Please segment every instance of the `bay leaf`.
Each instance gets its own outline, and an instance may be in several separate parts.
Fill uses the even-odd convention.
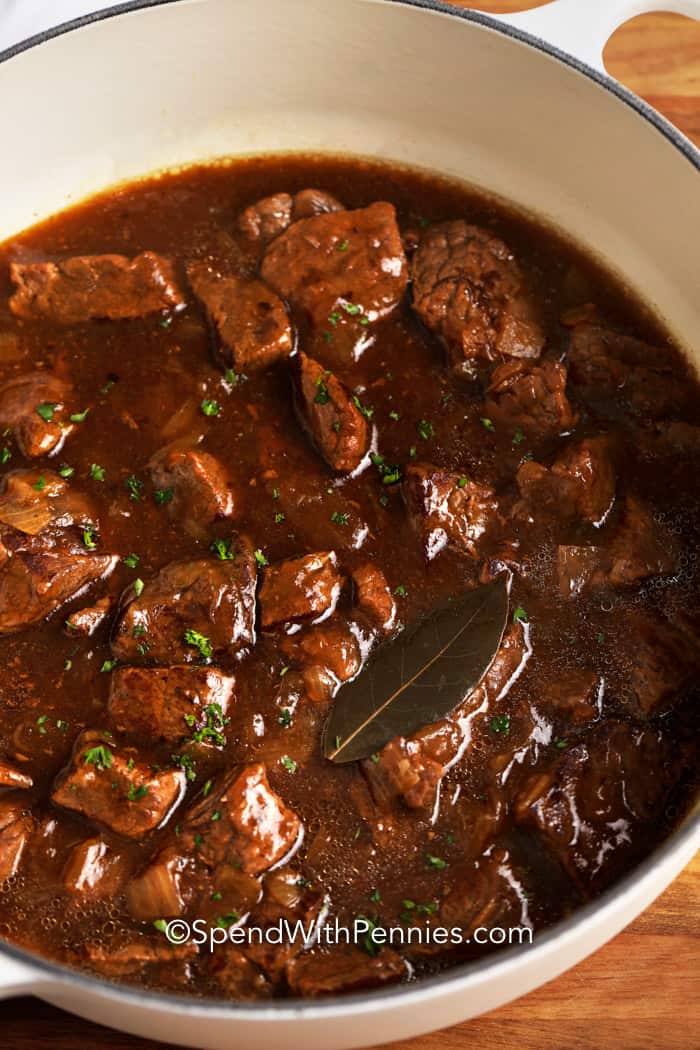
[[[339,690],[327,723],[324,736],[324,756],[337,764],[369,757],[396,736],[410,736],[422,727],[449,715],[478,683],[490,666],[500,646],[508,616],[508,573],[503,573],[494,580],[467,593],[464,597],[449,603],[378,648],[359,675]]]

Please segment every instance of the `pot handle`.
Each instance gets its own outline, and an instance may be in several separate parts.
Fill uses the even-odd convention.
[[[626,21],[638,15],[661,9],[700,20],[700,0],[555,0],[539,8],[510,15],[493,15],[496,20],[527,32],[559,48],[602,73],[606,73],[603,58],[604,47],[615,30]]]
[[[35,990],[38,983],[36,970],[2,951],[0,951],[0,1001],[18,995],[28,994]]]

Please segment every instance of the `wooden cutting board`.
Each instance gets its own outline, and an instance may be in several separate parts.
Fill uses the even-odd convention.
[[[630,927],[592,957],[562,977],[518,1001],[478,1019],[432,1035],[395,1045],[396,1050],[546,1050],[696,1050],[700,1045],[700,854],[657,902]],[[700,27],[676,15],[656,14],[635,19],[618,31],[605,52],[609,72],[653,104],[700,146]],[[130,1037],[79,1020],[36,1000],[24,998],[0,1004],[0,1050],[92,1050],[96,1045],[107,1050],[155,1050],[163,1045]],[[496,13],[541,6],[524,0],[484,0],[458,5]]]

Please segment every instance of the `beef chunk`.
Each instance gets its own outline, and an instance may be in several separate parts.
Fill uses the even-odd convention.
[[[0,787],[7,788],[28,789],[32,787],[33,781],[31,776],[23,772],[8,760],[4,758],[0,758]]]
[[[396,604],[384,574],[377,566],[370,563],[365,563],[356,567],[352,573],[352,579],[355,589],[355,600],[358,607],[375,625],[385,631],[389,631],[395,626],[396,618]]]
[[[574,668],[551,681],[546,690],[547,699],[556,712],[556,716],[561,725],[566,727],[581,726],[595,720],[599,713],[599,694],[601,690],[602,680],[595,672],[582,668]]]
[[[188,264],[187,273],[193,291],[204,307],[216,340],[217,354],[222,365],[244,374],[263,370],[288,357],[294,348],[294,339],[289,319],[284,305],[277,295],[262,281],[219,272],[206,261],[200,260]]]
[[[217,653],[234,652],[255,642],[255,595],[256,571],[253,553],[247,540],[240,540],[231,560],[202,559],[170,563],[136,595],[132,588],[125,593],[121,612],[112,640],[113,654],[123,662],[164,664],[207,662]]]
[[[380,202],[356,211],[341,211],[319,215],[296,222],[269,246],[262,262],[262,275],[271,286],[296,309],[308,316],[317,331],[332,329],[335,337],[347,326],[359,337],[369,325],[391,313],[401,301],[407,286],[407,267],[394,209],[390,204]]]
[[[566,397],[567,371],[559,362],[546,361],[541,365],[534,365],[521,361],[513,361],[501,365],[494,370],[485,405],[485,415],[502,427],[514,428],[519,427],[530,437],[538,440],[568,432],[577,424],[578,416]]]
[[[442,926],[461,929],[464,936],[469,936],[479,927],[490,927],[514,925],[523,921],[522,904],[516,889],[517,884],[508,853],[504,850],[499,849],[473,863],[459,866],[450,871],[448,891],[440,904],[437,922]]]
[[[308,619],[315,621],[324,618],[332,612],[337,602],[344,579],[338,569],[335,553],[331,551],[315,553],[284,561],[266,569],[260,591],[261,623],[265,630],[285,623]]]
[[[376,957],[372,957],[357,947],[339,947],[332,951],[323,953],[317,952],[305,953],[297,957],[288,965],[286,973],[288,984],[293,992],[304,997],[312,997],[343,992],[360,991],[404,979],[408,976],[408,968],[401,956],[390,948],[384,947]]]
[[[61,478],[49,471],[19,471],[7,477],[0,501],[0,634],[14,632],[41,620],[92,582],[107,575],[117,562],[115,557],[95,552],[97,545],[93,509],[89,501],[72,491]]]
[[[95,604],[76,611],[66,620],[66,627],[71,633],[80,635],[91,636],[104,623],[111,613],[114,605],[112,597],[108,596],[98,600]]]
[[[656,523],[650,509],[634,496],[628,496],[624,504],[620,520],[611,544],[611,562],[606,582],[615,587],[623,587],[632,585],[651,576],[671,574],[674,570],[677,552],[675,542],[665,527]]]
[[[559,592],[563,599],[575,598],[589,588],[604,586],[606,577],[605,567],[608,562],[608,555],[604,548],[596,546],[572,545],[560,545],[557,549],[557,577]]]
[[[445,772],[443,765],[428,756],[422,740],[397,737],[384,746],[377,758],[362,761],[362,769],[368,780],[374,800],[381,809],[386,808],[395,797],[401,796],[406,804],[413,809],[433,809],[437,789]]]
[[[314,702],[324,702],[332,697],[340,684],[356,676],[362,665],[362,651],[370,649],[371,639],[361,638],[360,632],[353,629],[356,625],[350,625],[336,617],[327,622],[292,635],[285,636],[281,641],[282,651],[292,666],[300,668],[306,698]]]
[[[296,923],[302,923],[305,931],[312,931],[314,923],[319,917],[326,901],[322,892],[300,879],[299,873],[289,868],[270,873],[265,880],[263,898],[249,917],[249,925],[256,929],[294,929]],[[276,981],[283,977],[285,968],[305,947],[303,937],[285,938],[281,944],[254,941],[246,949],[247,957],[263,970],[271,980]]]
[[[488,530],[501,521],[493,490],[454,473],[429,464],[414,464],[407,469],[403,487],[403,495],[412,521],[422,540],[426,559],[431,560],[447,546],[474,559],[479,557],[478,545]]]
[[[152,458],[150,465],[153,482],[156,489],[172,491],[173,495],[167,506],[169,514],[178,522],[182,522],[187,532],[197,537],[203,535],[207,527],[217,520],[230,517],[234,512],[234,498],[231,481],[219,460],[208,452],[171,448],[163,450]]]
[[[656,419],[680,413],[692,404],[692,394],[688,383],[678,374],[671,354],[666,349],[652,346],[641,341],[595,324],[585,323],[576,326],[572,334],[568,354],[570,376],[573,384],[581,388],[582,395],[588,399],[593,407],[602,403],[608,410],[619,406],[645,418]]]
[[[35,826],[35,822],[25,805],[15,797],[8,796],[0,800],[0,886],[18,871]]]
[[[71,895],[93,899],[113,898],[120,894],[128,874],[129,864],[125,855],[111,847],[101,837],[94,837],[80,842],[72,848],[65,865],[62,878],[64,887]]]
[[[195,736],[207,728],[211,705],[216,705],[215,711],[220,721],[226,716],[233,701],[235,679],[212,668],[202,668],[187,665],[164,668],[147,668],[133,667],[117,668],[111,676],[108,712],[115,729],[144,739],[157,738],[175,743],[186,737]]]
[[[251,240],[266,244],[282,233],[294,222],[317,215],[343,210],[343,205],[330,194],[317,189],[308,189],[296,193],[293,197],[287,193],[279,193],[263,199],[245,209],[239,218],[238,225],[242,233]]]
[[[244,873],[254,875],[264,871],[276,864],[292,851],[300,837],[301,825],[299,818],[269,786],[264,764],[253,764],[242,769],[238,768],[229,773],[217,787],[193,808],[184,825],[181,838],[185,846],[190,840],[197,843],[197,859],[212,869],[224,863],[239,866]],[[219,813],[219,819],[211,820],[214,813]]]
[[[184,305],[185,298],[179,286],[172,262],[147,250],[131,259],[118,255],[78,256],[58,262],[10,263],[10,276],[17,289],[9,302],[12,313],[23,319],[44,319],[63,324],[74,324],[100,318],[113,320],[139,318],[155,311],[170,309]]]
[[[600,526],[609,512],[615,497],[615,473],[608,452],[608,444],[605,438],[590,438],[566,448],[549,469],[533,461],[527,461],[520,466],[516,479],[527,512],[537,519],[543,515],[566,519],[578,519]]]
[[[66,406],[72,391],[70,384],[54,374],[44,371],[36,371],[9,379],[0,389],[0,430],[11,429],[22,453],[29,458],[45,455],[59,450],[72,428]]]
[[[686,697],[690,688],[698,684],[698,642],[692,643],[686,634],[682,633],[663,620],[640,614],[633,614],[630,626],[633,632],[634,642],[628,653],[631,664],[629,687],[620,699],[636,718],[646,720],[665,714],[678,702]]]
[[[533,301],[527,291],[521,270],[511,251],[503,242],[488,231],[459,220],[434,225],[424,232],[412,260],[414,307],[424,324],[444,342],[452,365],[459,372],[471,376],[479,364],[507,357],[538,358],[545,343],[545,336]]]
[[[323,458],[335,472],[352,472],[360,465],[367,453],[369,442],[369,431],[366,419],[356,406],[350,394],[335,376],[302,352],[299,352],[295,372],[295,404],[300,421]]]
[[[130,976],[147,975],[150,981],[165,983],[171,978],[169,983],[186,984],[189,974],[186,962],[195,956],[197,951],[196,945],[192,942],[177,946],[169,944],[165,939],[157,944],[142,938],[123,945],[86,944],[85,951],[87,962],[93,966],[100,975],[116,979]]]
[[[111,734],[90,730],[80,734],[76,741],[70,764],[57,778],[52,793],[54,803],[81,813],[89,819],[99,822],[119,834],[137,839],[164,824],[181,799],[185,789],[185,774],[180,770],[170,769],[153,773],[151,766],[140,761],[136,748],[115,746]]]
[[[212,976],[226,998],[234,1000],[257,1000],[271,997],[274,992],[273,986],[259,969],[239,950],[227,944],[224,954],[214,958],[212,964]]]
[[[606,723],[587,741],[569,749],[546,770],[531,775],[514,802],[514,814],[520,823],[534,826],[571,876],[585,888],[607,881],[623,866],[634,846],[634,832],[657,816],[664,805],[670,787],[669,772],[665,766],[670,756],[668,746],[661,734],[652,729],[635,729],[626,724]]]

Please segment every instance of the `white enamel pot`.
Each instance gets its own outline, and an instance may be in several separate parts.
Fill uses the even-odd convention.
[[[352,152],[435,169],[487,188],[559,226],[603,258],[653,305],[694,359],[700,360],[698,298],[700,267],[700,154],[678,131],[604,74],[601,55],[608,36],[623,21],[654,6],[653,0],[559,0],[528,14],[495,19],[424,0],[144,0],[80,19],[0,53],[0,240],[100,188],[167,167],[218,156],[296,149]],[[308,1050],[339,1050],[414,1036],[488,1011],[548,981],[601,946],[640,913],[676,876],[700,845],[700,815],[696,812],[629,877],[526,948],[516,948],[416,984],[316,1002],[293,1001],[253,1004],[202,1002],[120,988],[38,959],[6,945],[0,949],[0,996],[31,993],[95,1021],[173,1044],[205,1048],[275,1050],[289,1041]],[[663,7],[700,18],[700,0],[664,0]],[[59,8],[71,15],[91,5],[70,0]]]

